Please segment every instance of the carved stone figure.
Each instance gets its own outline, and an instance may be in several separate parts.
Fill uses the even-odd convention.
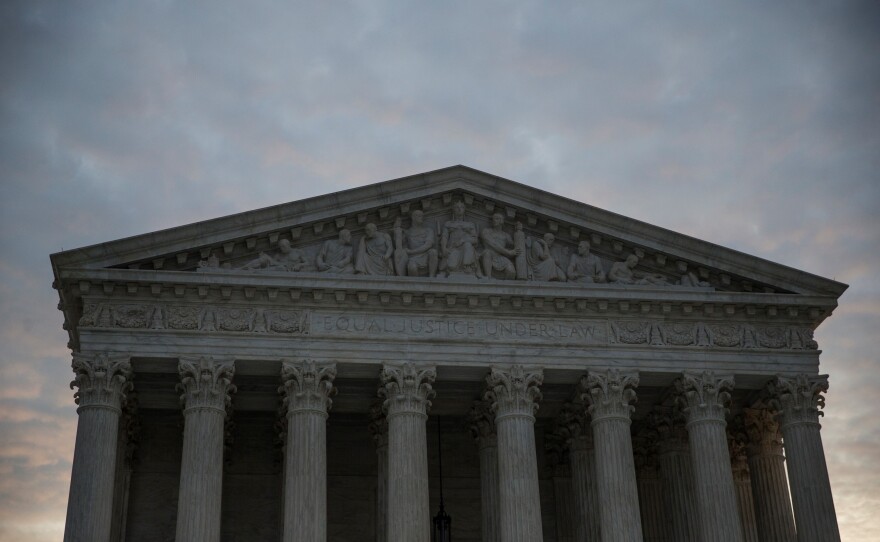
[[[712,285],[708,282],[699,280],[696,274],[692,271],[688,271],[688,272],[681,276],[678,284],[681,286],[696,287],[709,287]]]
[[[394,248],[390,237],[387,233],[378,232],[377,227],[374,223],[368,223],[365,227],[365,236],[360,240],[355,267],[355,271],[360,274],[377,275],[394,275],[392,259]]]
[[[199,269],[212,270],[220,268],[220,260],[215,254],[211,253],[206,260],[199,260],[198,267]]]
[[[324,242],[316,258],[316,266],[319,272],[323,272],[341,274],[354,274],[354,268],[352,261],[351,232],[347,229],[341,229],[337,240],[328,240]]]
[[[476,246],[477,242],[477,229],[475,225],[465,219],[465,206],[463,202],[458,201],[453,204],[453,213],[452,220],[446,222],[443,227],[441,237],[441,259],[439,267],[449,275],[460,274],[475,276],[479,274],[477,266]]]
[[[431,228],[424,225],[424,213],[420,210],[414,210],[411,215],[412,224],[410,228],[404,231],[399,218],[395,220],[394,231],[395,250],[394,254],[395,266],[398,276],[436,276],[439,263],[438,253],[435,247],[435,233]]]
[[[516,277],[516,268],[510,258],[514,258],[521,252],[507,247],[514,245],[513,238],[502,230],[505,216],[496,212],[492,217],[492,226],[481,231],[480,238],[484,246],[484,250],[481,256],[482,270],[486,278],[491,278],[495,272],[499,273],[503,279],[512,279]]]
[[[242,270],[253,270],[264,269],[268,270],[297,272],[303,270],[307,263],[307,261],[302,251],[292,247],[289,240],[284,239],[279,242],[279,253],[274,256],[261,252],[258,257],[239,268]]]
[[[608,281],[618,284],[639,285],[648,285],[669,286],[666,278],[661,275],[637,272],[634,269],[638,263],[639,259],[635,254],[631,254],[622,262],[617,262],[613,264],[608,274]]]
[[[546,233],[542,239],[532,239],[531,245],[527,253],[529,266],[531,271],[530,276],[531,280],[540,281],[566,281],[566,275],[562,268],[558,265],[550,250],[555,240],[555,236],[550,233]]]
[[[606,276],[600,259],[596,256],[590,253],[590,243],[587,241],[581,241],[578,245],[578,250],[577,254],[573,254],[570,259],[567,271],[567,277],[570,282],[585,283],[602,283],[606,282]]]

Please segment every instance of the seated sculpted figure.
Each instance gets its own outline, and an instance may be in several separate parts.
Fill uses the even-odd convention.
[[[540,281],[566,281],[566,275],[563,269],[557,264],[555,259],[550,250],[555,240],[555,236],[550,233],[546,233],[542,239],[533,239],[527,254],[531,280]]]
[[[608,274],[609,281],[618,284],[643,285],[650,285],[667,286],[668,282],[662,275],[637,272],[634,269],[638,263],[639,259],[635,254],[631,254],[622,262],[617,262],[613,264]]]
[[[590,253],[590,243],[587,241],[581,241],[578,245],[578,252],[571,256],[567,271],[568,280],[572,282],[583,283],[602,283],[606,281],[606,276],[602,266],[601,260],[596,256]]]
[[[460,274],[475,276],[478,272],[475,247],[477,243],[477,230],[475,225],[465,219],[465,206],[463,202],[458,201],[454,203],[452,220],[446,222],[443,227],[441,237],[441,254],[442,258],[439,267],[449,275]]]
[[[365,236],[360,240],[355,267],[355,271],[360,274],[379,275],[390,275],[394,274],[392,259],[394,247],[388,234],[377,231],[377,226],[373,223],[368,223],[365,227]]]
[[[288,271],[297,272],[302,270],[305,266],[307,262],[303,253],[299,250],[292,247],[290,241],[286,239],[282,239],[279,243],[279,253],[274,256],[261,252],[258,257],[239,268],[242,270],[257,270],[262,269],[280,271]]]
[[[338,240],[331,239],[324,242],[316,258],[316,265],[318,270],[322,272],[341,274],[350,274],[354,273],[354,268],[352,264],[351,232],[347,229],[340,230]]]
[[[420,210],[414,210],[411,215],[412,223],[410,228],[404,231],[401,226],[401,222],[399,217],[395,220],[394,231],[395,250],[394,255],[397,276],[436,276],[439,262],[438,253],[434,247],[436,234],[431,228],[424,225],[424,213]]]
[[[511,236],[503,231],[504,216],[498,212],[492,215],[492,226],[481,231],[480,238],[485,248],[481,256],[482,270],[486,278],[491,278],[494,272],[498,273],[505,279],[513,279],[516,275],[515,264],[509,259],[515,257],[521,252],[513,248],[507,248],[514,244]]]

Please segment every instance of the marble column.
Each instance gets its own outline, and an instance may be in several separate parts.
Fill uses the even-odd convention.
[[[507,368],[493,367],[486,380],[488,389],[484,397],[492,403],[497,434],[501,537],[504,542],[540,542],[543,536],[534,427],[534,416],[541,398],[539,387],[543,380],[542,370],[515,365]]]
[[[388,424],[381,403],[371,407],[371,422],[369,428],[375,442],[377,457],[377,482],[376,505],[376,542],[387,542],[387,515],[388,475]]]
[[[232,382],[235,364],[229,360],[215,361],[208,356],[197,359],[180,358],[178,369],[181,381],[177,389],[182,392],[181,398],[184,416],[184,430],[176,532],[176,540],[185,541],[216,542],[220,540],[224,442],[224,425],[227,409],[231,404],[230,394],[236,390]]]
[[[591,372],[580,381],[584,392],[581,397],[588,404],[595,449],[597,487],[601,497],[599,504],[602,542],[639,542],[643,539],[630,428],[632,411],[639,379],[637,373],[621,373],[615,369],[604,372]]]
[[[551,473],[553,485],[556,539],[560,542],[576,542],[575,534],[574,519],[573,489],[569,456],[568,441],[570,436],[566,414],[566,405],[557,418],[552,430],[545,430],[543,437],[544,449],[544,455],[547,467]]]
[[[429,542],[431,534],[426,426],[427,415],[434,392],[432,387],[436,374],[435,368],[407,363],[403,365],[384,365],[381,374],[380,396],[385,399],[384,405],[388,426],[388,485],[387,542]]]
[[[688,436],[683,413],[676,407],[655,408],[649,416],[658,433],[658,462],[660,475],[664,492],[663,497],[666,520],[664,532],[669,540],[677,542],[697,542],[701,540],[699,520]]]
[[[667,520],[664,509],[663,488],[660,475],[657,451],[656,433],[650,438],[643,437],[638,442],[634,442],[634,455],[644,542],[665,542],[665,527]]]
[[[131,388],[132,369],[127,356],[111,356],[105,353],[91,354],[73,353],[72,369],[76,376],[70,386],[79,388],[74,395],[77,406],[78,420],[64,537],[64,542],[109,542],[111,532],[119,427],[122,404]]]
[[[771,405],[780,412],[780,428],[782,432],[797,533],[797,541],[802,542],[838,542],[840,537],[820,431],[819,417],[824,406],[824,394],[828,389],[828,375],[811,376],[802,374],[794,378],[779,377],[770,384]]]
[[[118,438],[114,495],[113,516],[110,539],[113,541],[124,542],[126,534],[126,528],[133,458],[139,435],[139,428],[136,393],[130,392],[123,407],[120,421]]]
[[[575,539],[581,542],[597,542],[601,541],[600,532],[599,497],[596,477],[595,454],[592,432],[589,418],[585,411],[585,405],[580,404],[574,407],[573,415],[569,424],[570,437],[568,441],[572,480],[573,498],[573,509],[575,532]]]
[[[739,515],[743,533],[744,542],[759,542],[753,496],[751,486],[750,470],[745,449],[745,435],[740,431],[741,427],[737,427],[734,431],[729,426],[728,431],[728,447],[731,460],[731,467],[737,499]]]
[[[475,439],[478,447],[480,463],[481,511],[482,519],[481,529],[483,542],[501,542],[498,460],[497,436],[495,426],[494,415],[491,410],[491,404],[486,401],[475,401],[469,415],[469,426],[472,435]]]
[[[333,384],[336,374],[335,364],[320,365],[311,360],[299,361],[284,360],[282,364],[281,373],[282,386],[278,389],[284,394],[284,404],[287,409],[287,430],[285,452],[283,542],[325,542],[327,537],[327,504],[326,422],[332,402],[330,398],[336,391]]]
[[[781,437],[775,412],[768,408],[744,409],[744,428],[747,439],[746,450],[759,538],[760,542],[794,542],[797,538],[792,510]]]
[[[684,373],[682,377],[676,380],[676,388],[679,393],[678,399],[685,412],[701,533],[700,539],[721,542],[743,542],[743,537],[730,462],[726,433],[726,407],[734,381],[732,376],[717,377],[710,370],[699,373]]]

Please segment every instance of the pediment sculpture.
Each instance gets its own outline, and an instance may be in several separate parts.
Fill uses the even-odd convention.
[[[360,238],[355,241],[349,229],[341,228],[336,236],[310,248],[294,246],[288,238],[279,240],[275,251],[263,252],[245,262],[220,262],[219,256],[213,253],[199,263],[198,271],[238,273],[315,273],[319,274],[465,278],[546,282],[567,282],[579,284],[610,284],[618,286],[693,287],[709,287],[709,283],[699,280],[693,273],[685,274],[677,281],[660,274],[639,269],[639,256],[630,254],[620,261],[608,261],[593,253],[589,240],[581,240],[576,247],[557,246],[555,235],[550,232],[527,234],[521,222],[516,222],[511,231],[507,229],[505,215],[499,211],[492,214],[487,225],[481,227],[468,217],[465,203],[459,200],[452,203],[450,219],[428,225],[424,211],[417,209],[409,213],[409,227],[404,226],[404,217],[398,216],[389,231],[384,231],[374,222],[367,223]]]

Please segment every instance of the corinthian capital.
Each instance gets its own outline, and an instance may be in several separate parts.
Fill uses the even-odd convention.
[[[469,428],[472,436],[477,442],[480,449],[497,445],[497,437],[494,417],[490,401],[482,400],[484,401],[474,401],[468,416]]]
[[[777,418],[777,412],[769,408],[744,408],[743,415],[744,432],[747,438],[746,448],[749,455],[771,454],[782,455],[782,445]]]
[[[735,384],[732,376],[717,376],[711,371],[704,371],[700,373],[685,372],[682,376],[675,381],[675,388],[678,393],[677,402],[681,405],[686,416],[688,424],[709,420],[718,421],[724,421],[727,413],[727,405],[730,399],[730,392]]]
[[[828,392],[828,375],[819,375],[813,376],[801,374],[793,378],[779,376],[768,384],[771,406],[780,411],[782,426],[799,423],[811,423],[818,424],[818,418],[823,415],[822,410],[825,405],[824,393]]]
[[[581,398],[589,404],[588,411],[594,421],[613,418],[621,418],[629,422],[634,408],[631,404],[636,401],[636,393],[635,389],[639,383],[638,373],[622,373],[615,368],[605,372],[591,372],[580,380]]]
[[[183,358],[179,360],[178,371],[181,380],[176,389],[181,393],[181,403],[184,408],[184,413],[194,409],[213,409],[225,412],[226,408],[232,404],[230,394],[235,392],[236,387],[231,383],[234,373],[234,361],[228,360],[215,362],[212,357],[202,357],[198,358]]]
[[[380,400],[375,402],[371,407],[370,414],[371,420],[368,428],[374,440],[377,449],[385,448],[388,444],[388,425],[383,406],[383,402]]]
[[[298,411],[314,411],[326,415],[332,403],[331,397],[335,394],[336,390],[333,384],[336,374],[336,364],[320,365],[310,359],[299,362],[291,360],[283,360],[281,371],[282,384],[279,388],[279,392],[284,394],[284,405],[287,409],[288,414]]]
[[[527,369],[520,365],[513,365],[508,370],[493,366],[486,380],[488,389],[484,395],[484,399],[490,401],[497,420],[498,418],[510,415],[519,415],[533,417],[538,408],[538,403],[542,397],[539,387],[543,382],[543,372],[539,369],[533,368]]]
[[[432,385],[436,377],[436,371],[434,367],[425,367],[417,368],[415,364],[411,362],[399,366],[395,365],[384,365],[380,374],[379,396],[385,399],[384,408],[389,416],[404,412],[426,414],[431,405],[430,399],[435,395]]]
[[[106,353],[89,354],[73,353],[72,369],[75,374],[74,380],[70,384],[71,390],[75,385],[78,389],[74,394],[74,399],[79,408],[98,407],[112,408],[121,411],[122,402],[132,387],[132,370],[128,356],[111,356]]]

